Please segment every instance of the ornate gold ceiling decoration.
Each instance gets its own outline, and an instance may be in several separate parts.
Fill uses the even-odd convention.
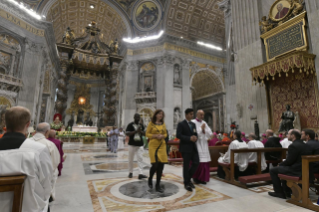
[[[192,95],[193,100],[197,100],[223,91],[222,85],[219,79],[215,74],[208,70],[204,70],[197,73],[195,75],[192,81],[193,92]]]
[[[111,40],[120,39],[128,36],[127,32],[128,30],[120,15],[109,5],[99,0],[57,0],[51,7],[47,15],[47,21],[52,21],[56,39],[57,43],[61,43],[64,32],[68,26],[74,31],[76,37],[81,37],[85,31],[85,27],[93,21],[95,21],[100,29],[101,33],[100,37],[103,42],[109,44]]]
[[[172,35],[180,37],[194,41],[207,41],[211,43],[214,43],[222,47],[224,46],[225,32],[224,13],[220,10],[217,3],[222,0],[171,0],[171,3],[167,11],[166,32]]]

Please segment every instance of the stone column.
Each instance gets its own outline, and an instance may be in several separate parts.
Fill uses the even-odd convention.
[[[112,65],[114,66],[111,70],[106,72],[105,79],[106,85],[105,96],[105,100],[104,98],[105,105],[103,109],[104,113],[104,124],[107,126],[112,126],[116,125],[117,119],[116,120],[117,102],[118,104],[117,97],[117,84],[118,66],[115,64]]]
[[[181,112],[182,116],[181,118],[183,121],[184,117],[184,112],[187,108],[191,108],[192,106],[192,92],[190,89],[190,79],[189,75],[190,61],[186,59],[183,61],[182,68],[182,97]]]
[[[67,72],[69,64],[69,61],[66,59],[62,59],[60,63],[61,63],[61,69],[59,74],[60,74],[58,82],[58,86],[57,99],[55,107],[56,107],[56,112],[61,114],[63,118],[62,118],[64,122],[65,116],[65,110],[67,107],[66,100],[67,102],[67,81],[68,79]]]

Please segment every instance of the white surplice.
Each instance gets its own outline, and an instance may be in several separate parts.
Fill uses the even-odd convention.
[[[245,141],[241,142],[237,141],[239,140],[235,140],[233,141],[232,141],[228,148],[228,151],[221,157],[219,157],[218,162],[221,163],[230,163],[231,159],[231,150],[234,149],[247,149],[248,147],[248,146]],[[244,171],[247,169],[248,165],[248,154],[246,153],[235,153],[234,156],[234,161],[238,166],[240,171]]]
[[[264,148],[264,146],[262,142],[256,140],[252,140],[248,142],[248,147],[249,149]],[[249,162],[253,162],[257,163],[258,162],[257,159],[257,153],[255,152],[250,152],[252,153],[248,153],[249,161]],[[267,167],[267,165],[264,154],[263,152],[261,155],[261,169],[262,171],[266,169]]]
[[[292,143],[292,141],[289,141],[288,138],[283,139],[280,143],[282,146],[282,148],[288,148]]]
[[[48,207],[49,199],[52,188],[52,184],[53,169],[49,151],[45,145],[36,143],[27,138],[19,149],[0,151],[0,176],[18,175],[23,174],[27,176],[24,186],[22,209],[23,212],[46,212]],[[0,192],[0,212],[11,212],[13,200],[13,192]]]
[[[124,149],[125,146],[124,145],[125,135],[123,131],[121,132],[119,132],[118,141],[118,149]]]
[[[203,120],[200,122],[195,119],[191,121],[194,123],[195,123],[198,136],[198,140],[196,141],[197,151],[198,149],[199,158],[201,163],[206,162],[210,162],[211,160],[208,144],[208,140],[211,138],[212,134],[213,134],[211,130],[208,126],[206,122]],[[201,129],[202,124],[205,124],[205,133],[203,133],[202,128]]]

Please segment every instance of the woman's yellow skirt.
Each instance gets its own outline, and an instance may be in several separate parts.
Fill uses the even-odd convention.
[[[152,164],[157,162],[164,163],[168,163],[167,154],[167,149],[165,140],[151,139],[149,143],[149,151],[150,159]]]

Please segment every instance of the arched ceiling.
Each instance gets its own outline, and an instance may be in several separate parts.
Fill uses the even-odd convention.
[[[107,44],[112,40],[116,38],[120,39],[128,36],[128,30],[121,16],[109,5],[105,3],[100,0],[57,0],[50,8],[46,17],[47,21],[53,22],[53,26],[57,43],[62,42],[62,37],[67,27],[69,27],[74,30],[76,37],[80,37],[84,33],[85,27],[93,21],[97,22],[97,26],[101,31],[101,40]],[[93,4],[94,8],[89,7]]]
[[[196,73],[192,81],[192,86],[194,90],[193,89],[192,96],[193,100],[196,100],[210,96],[219,92],[222,92],[223,90],[221,82],[218,77],[213,73],[210,71],[206,70]]]
[[[221,2],[221,0],[172,0],[167,11],[166,32],[175,36],[182,37],[196,42],[199,41],[214,43],[222,47],[224,46],[225,32],[224,13],[219,9],[218,2]]]
[[[131,33],[131,29],[135,30],[135,36],[145,34],[154,33],[162,29],[168,34],[196,42],[201,41],[211,43],[221,47],[224,47],[225,33],[224,13],[219,8],[218,3],[223,0],[147,0],[150,1],[156,1],[162,5],[164,18],[162,23],[154,30],[143,32],[136,30],[132,23],[134,7],[139,4],[142,0],[18,0],[22,1],[41,14],[46,14],[48,21],[53,21],[56,39],[59,43],[66,28],[70,26],[75,32],[77,36],[80,36],[85,27],[92,21],[96,21],[103,34],[103,41],[108,44],[111,39],[127,37]],[[89,8],[92,3],[96,7],[93,9]],[[50,8],[47,14],[47,8]]]

